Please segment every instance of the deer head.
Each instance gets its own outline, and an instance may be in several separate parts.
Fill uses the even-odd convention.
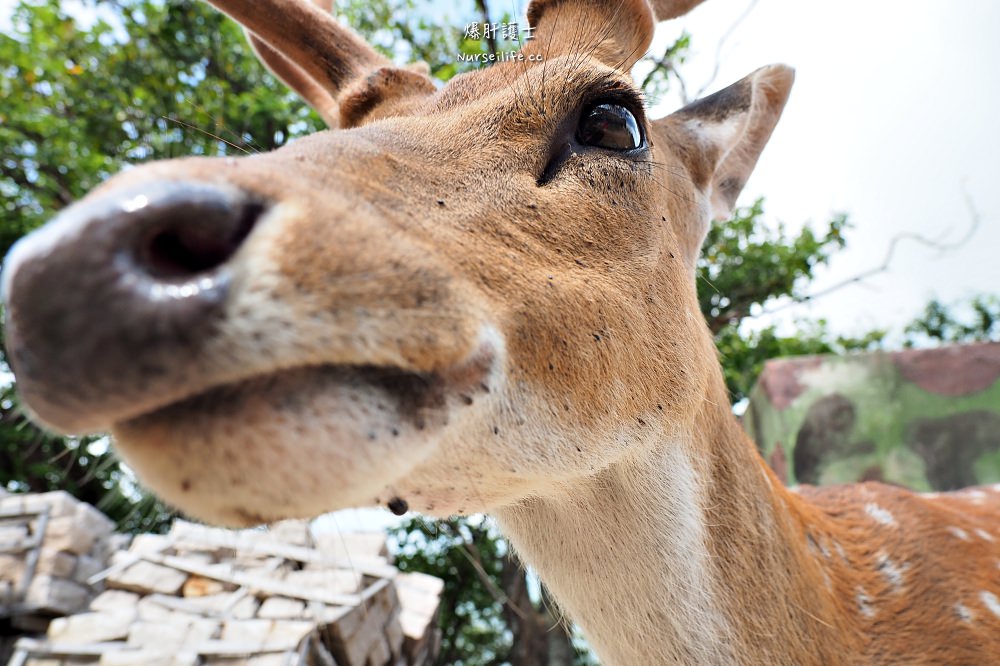
[[[243,525],[401,499],[417,510],[439,515],[492,510],[567,487],[688,431],[718,370],[712,341],[699,312],[693,276],[696,257],[710,218],[726,217],[780,115],[792,82],[791,69],[774,65],[662,119],[649,119],[628,70],[649,46],[655,19],[676,16],[698,2],[627,0],[533,0],[527,14],[535,32],[519,59],[456,77],[441,89],[418,69],[393,66],[319,8],[296,0],[212,1],[245,26],[264,62],[314,105],[333,127],[268,154],[239,158],[179,159],[145,165],[114,177],[11,250],[3,275],[9,355],[24,402],[37,421],[60,432],[111,431],[122,456],[157,494],[195,516],[224,524]]]

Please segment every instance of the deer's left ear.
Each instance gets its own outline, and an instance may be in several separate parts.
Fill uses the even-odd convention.
[[[696,184],[704,190],[710,201],[712,218],[716,220],[728,218],[740,193],[773,131],[788,98],[794,78],[794,70],[784,65],[772,65],[760,69],[738,82],[714,94],[694,102],[658,122],[669,124],[671,133],[683,143],[682,155]]]

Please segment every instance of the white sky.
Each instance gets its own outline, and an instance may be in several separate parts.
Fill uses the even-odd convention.
[[[767,216],[795,228],[808,219],[822,224],[836,211],[847,212],[855,226],[848,234],[848,246],[815,283],[818,290],[882,263],[893,235],[910,232],[950,242],[963,238],[973,222],[963,191],[972,198],[981,220],[976,236],[958,250],[944,254],[904,240],[898,247],[890,271],[858,285],[849,286],[810,305],[796,306],[781,314],[781,319],[827,317],[837,332],[856,333],[876,327],[899,327],[917,314],[932,295],[949,302],[980,292],[1000,293],[1000,88],[1000,1],[976,0],[947,3],[925,0],[806,2],[800,0],[760,0],[723,47],[720,71],[711,92],[766,64],[780,61],[797,68],[796,83],[782,119],[740,201],[748,204],[756,195],[765,195]],[[710,0],[686,17],[662,26],[653,53],[672,42],[682,28],[691,33],[694,52],[683,70],[690,88],[696,89],[712,74],[718,40],[750,5],[750,0]]]

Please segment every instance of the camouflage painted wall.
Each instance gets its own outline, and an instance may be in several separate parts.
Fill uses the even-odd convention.
[[[1000,483],[1000,342],[888,353],[880,352],[841,356],[821,356],[778,359],[768,362],[753,390],[743,423],[777,473],[788,483],[832,484],[865,480],[882,480],[922,491],[954,489],[970,485]]]

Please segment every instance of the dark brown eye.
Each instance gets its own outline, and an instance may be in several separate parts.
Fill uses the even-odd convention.
[[[637,120],[632,112],[621,104],[607,102],[595,105],[587,109],[581,117],[577,132],[578,141],[582,144],[622,152],[636,149],[642,145],[642,134]]]

